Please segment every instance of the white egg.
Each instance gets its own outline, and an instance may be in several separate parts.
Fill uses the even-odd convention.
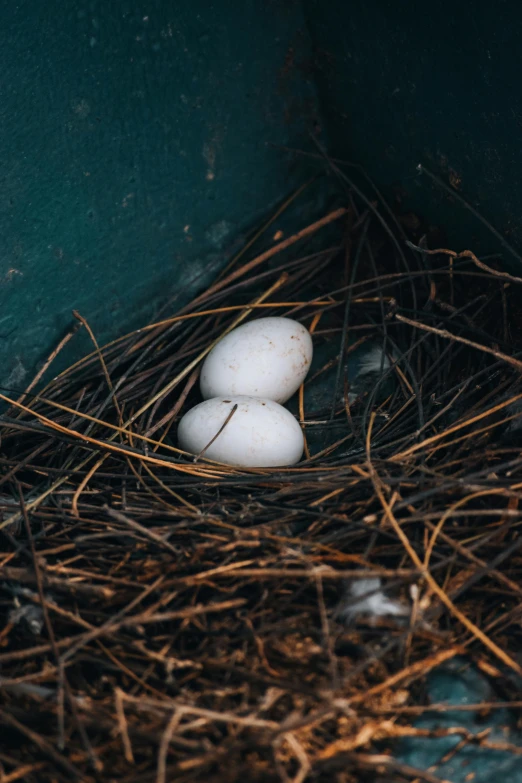
[[[283,404],[295,393],[305,378],[311,365],[313,350],[312,339],[307,329],[297,321],[281,317],[265,317],[242,325],[225,336],[208,355],[201,370],[200,383],[203,399],[229,395],[245,395],[273,400]]]
[[[243,396],[230,396],[210,399],[198,404],[183,416],[178,426],[178,440],[180,448],[197,456],[206,448],[204,456],[214,461],[241,467],[270,467],[294,465],[299,461],[303,453],[304,441],[300,425],[290,412],[272,400]],[[236,410],[223,428],[235,405]]]

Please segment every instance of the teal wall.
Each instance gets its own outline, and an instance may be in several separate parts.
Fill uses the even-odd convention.
[[[0,182],[0,382],[18,389],[71,322],[71,310],[75,308],[90,321],[101,343],[150,318],[157,306],[189,284],[190,291],[207,284],[241,242],[244,234],[300,180],[290,158],[272,145],[302,146],[317,119],[314,87],[310,81],[308,39],[299,3],[277,0],[260,3],[255,0],[209,2],[205,0],[119,0],[115,2],[64,0],[24,0],[3,4],[0,31]],[[88,347],[81,336],[76,349]]]
[[[490,253],[499,250],[499,242],[453,199],[415,171],[419,161],[447,179],[454,171],[462,194],[518,248],[522,248],[522,198],[519,183],[522,166],[522,49],[519,45],[521,10],[514,0],[493,3],[443,0],[426,7],[410,0],[265,0],[189,0],[47,1],[24,0],[4,4],[0,29],[0,339],[0,383],[19,389],[71,322],[73,307],[88,319],[101,343],[151,318],[158,307],[174,295],[187,296],[204,287],[243,241],[246,233],[303,179],[303,172],[281,146],[313,149],[308,131],[323,127],[331,154],[363,164],[387,196],[447,229],[449,245]],[[75,343],[77,353],[89,347],[81,335]],[[505,262],[516,267],[519,262],[504,249]]]
[[[315,55],[316,77],[324,118],[330,134],[330,153],[363,165],[389,198],[399,198],[404,208],[421,212],[426,219],[443,224],[455,249],[471,246],[482,253],[498,250],[500,243],[481,227],[479,222],[426,178],[415,173],[418,162],[440,174],[447,183],[453,171],[460,182],[460,193],[515,245],[522,251],[522,49],[520,42],[522,27],[522,7],[514,0],[459,0],[438,0],[434,3],[420,3],[413,0],[303,0]],[[520,262],[505,252],[505,262],[515,264],[520,275]]]

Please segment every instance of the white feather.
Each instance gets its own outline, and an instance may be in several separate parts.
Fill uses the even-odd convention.
[[[361,615],[369,615],[373,618],[389,616],[405,616],[409,614],[409,608],[399,601],[389,598],[382,589],[382,584],[380,578],[367,578],[365,579],[355,580],[349,584],[346,594],[338,613],[344,620],[352,621]]]
[[[359,396],[363,392],[365,384],[364,380],[366,376],[376,374],[380,376],[390,369],[391,365],[390,359],[380,346],[372,345],[361,357],[360,362],[357,367],[357,372],[351,383],[351,390],[348,394],[348,400],[350,404],[354,403]]]
[[[391,364],[390,359],[380,346],[373,346],[362,356],[357,375],[362,376],[372,373],[384,373],[390,368]]]

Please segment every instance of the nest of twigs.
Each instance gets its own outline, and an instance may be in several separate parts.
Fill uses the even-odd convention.
[[[436,773],[413,770],[392,759],[395,738],[424,734],[412,724],[422,708],[425,676],[441,663],[462,655],[493,679],[503,700],[515,699],[521,645],[519,581],[522,460],[516,442],[517,401],[522,395],[517,347],[522,319],[520,281],[470,254],[428,250],[417,220],[396,220],[384,204],[348,191],[343,205],[291,237],[269,243],[260,255],[251,247],[190,305],[101,349],[83,317],[77,325],[93,339],[92,353],[40,389],[54,357],[74,334],[71,330],[25,394],[3,396],[1,478],[0,764],[4,781],[115,780],[136,783],[176,781],[369,781],[435,780]],[[327,347],[330,356],[310,374],[310,387],[326,380],[323,396],[300,393],[296,409],[307,436],[307,458],[295,468],[243,470],[189,457],[176,450],[176,422],[198,400],[198,369],[210,346],[234,323],[261,315],[291,315],[313,331],[317,357]],[[338,614],[346,581],[375,576],[410,608],[406,618],[356,616],[349,625]],[[353,400],[346,368],[352,350],[369,340],[380,341],[393,361],[387,376]],[[339,232],[321,245],[323,234],[335,225]]]

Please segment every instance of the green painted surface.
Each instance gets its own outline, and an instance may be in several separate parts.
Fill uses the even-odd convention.
[[[316,118],[315,92],[306,72],[307,39],[299,4],[284,0],[267,2],[222,0],[83,2],[75,0],[22,1],[4,5],[0,35],[0,136],[2,140],[0,218],[0,381],[16,389],[24,384],[36,361],[46,354],[70,323],[73,307],[88,319],[101,343],[151,318],[156,308],[187,285],[190,292],[204,287],[241,244],[244,234],[300,180],[288,157],[269,144],[301,146]],[[88,347],[82,336],[76,342],[77,352]]]
[[[522,206],[517,174],[521,166],[522,94],[518,84],[522,55],[517,39],[517,6],[513,1],[494,4],[442,0],[422,15],[413,0],[302,1],[274,0],[267,2],[132,0],[119,3],[23,0],[5,7],[0,32],[0,135],[2,139],[0,225],[0,381],[17,388],[70,324],[73,307],[89,319],[101,343],[152,317],[156,308],[186,286],[188,296],[206,285],[242,242],[246,232],[302,179],[291,158],[276,148],[280,145],[310,148],[308,133],[320,118],[330,137],[332,154],[362,163],[385,193],[448,229],[448,243],[457,248],[469,245],[482,252],[498,251],[498,242],[468,213],[415,170],[419,161],[448,178],[451,170],[458,176],[461,191],[515,246],[522,247]],[[88,348],[81,336],[76,351]]]
[[[404,207],[418,212],[447,229],[449,242],[457,249],[470,246],[481,252],[499,251],[499,244],[473,217],[427,179],[416,174],[416,163],[422,163],[449,181],[451,171],[456,175],[462,195],[521,250],[522,246],[522,192],[519,185],[522,168],[522,110],[520,26],[522,10],[519,3],[508,0],[493,3],[443,0],[424,6],[413,0],[355,0],[303,1],[315,53],[316,75],[325,120],[331,139],[330,154],[361,164],[390,198],[400,197]],[[506,253],[506,263],[514,263]]]
[[[456,659],[442,666],[432,674],[428,681],[427,695],[432,704],[445,703],[450,708],[445,712],[428,711],[414,723],[418,729],[443,730],[458,726],[475,735],[489,729],[488,742],[501,744],[508,743],[520,747],[522,738],[516,726],[515,714],[506,709],[493,709],[486,719],[476,711],[459,711],[458,706],[494,701],[497,697],[489,681],[464,659]],[[461,736],[454,735],[430,738],[422,737],[404,739],[398,746],[398,758],[409,765],[423,769],[435,769],[434,774],[442,781],[446,780],[452,783],[489,783],[495,779],[504,783],[519,783],[522,779],[522,758],[509,751],[485,749],[470,743],[458,753],[451,753],[462,740]]]

